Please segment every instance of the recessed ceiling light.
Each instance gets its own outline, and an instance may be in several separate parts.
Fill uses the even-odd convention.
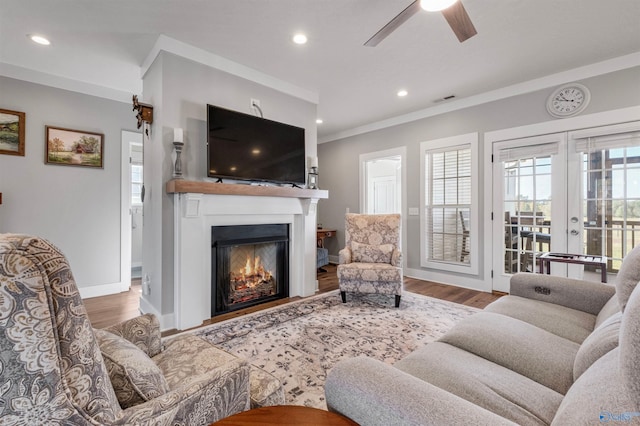
[[[49,40],[46,38],[40,35],[32,34],[30,34],[26,36],[29,37],[32,41],[41,45],[45,45],[47,46],[51,44]]]
[[[307,43],[307,36],[301,33],[300,33],[293,35],[293,39],[294,43],[302,45],[303,44]]]
[[[422,9],[432,12],[439,11],[443,10],[453,5],[458,0],[421,0],[420,5]]]
[[[257,148],[256,148],[252,150],[252,154],[257,155],[261,153],[261,150]]]
[[[408,92],[406,90],[402,89],[397,92],[397,96],[400,97],[404,97],[408,95]]]
[[[317,120],[316,118],[316,123],[318,124],[322,124],[323,122],[323,120],[319,118]]]

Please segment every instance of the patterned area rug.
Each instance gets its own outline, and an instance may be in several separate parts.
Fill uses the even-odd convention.
[[[458,321],[477,311],[477,309],[407,292],[403,294],[400,308],[394,308],[394,297],[378,295],[348,295],[346,304],[342,304],[338,290],[205,327],[193,332],[223,349],[242,357],[279,378],[284,384],[287,403],[326,409],[323,387],[327,373],[340,359],[365,355],[392,364],[419,347],[435,340],[448,330]]]

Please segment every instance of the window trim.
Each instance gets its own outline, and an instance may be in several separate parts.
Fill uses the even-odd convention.
[[[480,211],[478,203],[479,197],[479,177],[478,156],[479,134],[477,132],[421,142],[420,148],[420,267],[472,275],[477,275],[479,271],[479,238],[480,224],[479,215]],[[469,229],[470,263],[466,264],[431,260],[427,258],[428,252],[429,236],[427,235],[426,212],[427,207],[426,202],[426,167],[425,158],[427,154],[460,149],[471,149],[471,180],[472,184]]]

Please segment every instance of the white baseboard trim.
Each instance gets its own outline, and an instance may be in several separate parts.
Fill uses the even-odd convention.
[[[124,287],[122,282],[106,284],[84,287],[77,287],[82,299],[97,297],[120,293]]]
[[[403,272],[404,276],[417,279],[449,285],[485,292],[491,292],[492,290],[491,281],[486,281],[480,278],[475,278],[465,277],[438,272],[431,270],[430,271],[412,268],[404,268]]]
[[[169,330],[175,328],[175,322],[174,313],[163,315],[158,312],[144,297],[140,297],[140,310],[141,314],[147,314],[147,313],[155,315],[159,319],[160,323],[160,327],[161,331]]]
[[[332,264],[338,264],[339,262],[339,256],[331,255],[329,255],[329,262]]]

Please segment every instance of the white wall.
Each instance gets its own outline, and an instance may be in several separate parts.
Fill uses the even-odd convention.
[[[135,127],[135,117],[127,104],[0,76],[1,108],[26,112],[26,153],[24,157],[0,155],[0,190],[3,194],[3,203],[0,207],[0,232],[26,233],[44,237],[50,240],[64,252],[70,263],[78,286],[84,297],[120,291],[120,185],[121,129]],[[99,169],[45,164],[45,125],[104,133],[104,169]]]
[[[158,56],[144,76],[144,102],[154,104],[154,118],[151,141],[145,145],[144,163],[145,183],[148,197],[145,201],[145,218],[143,234],[143,278],[149,274],[151,295],[143,295],[143,304],[148,310],[160,314],[164,325],[170,323],[174,305],[173,268],[173,229],[174,225],[173,198],[165,193],[165,185],[172,177],[173,157],[173,129],[177,127],[184,129],[183,172],[184,178],[190,180],[206,180],[207,103],[251,114],[250,103],[251,98],[260,100],[265,118],[306,128],[306,156],[315,156],[317,143],[316,126],[317,105],[248,80],[163,51]]]
[[[547,97],[555,87],[545,89],[431,117],[318,145],[318,154],[321,171],[319,178],[322,189],[330,190],[331,198],[319,201],[318,220],[326,228],[338,229],[338,237],[326,245],[334,257],[344,244],[344,213],[347,208],[352,212],[359,212],[359,190],[358,161],[361,154],[404,146],[407,150],[407,207],[420,207],[420,163],[419,146],[421,142],[474,132],[480,132],[480,161],[479,176],[484,176],[486,164],[482,161],[485,157],[484,133],[491,131],[553,120],[546,111],[545,105]],[[591,102],[582,115],[640,105],[640,66],[579,81],[589,87],[591,94]],[[469,276],[452,273],[444,275],[420,266],[420,216],[408,216],[405,210],[407,222],[407,245],[406,256],[409,274],[446,283],[490,291],[490,284],[486,278],[490,274],[484,269],[485,253],[481,249],[479,258],[480,270],[477,276]],[[491,220],[484,215],[485,204],[492,201],[485,199],[483,181],[475,182],[480,201],[480,217],[479,242],[485,239],[484,229],[486,221]]]

